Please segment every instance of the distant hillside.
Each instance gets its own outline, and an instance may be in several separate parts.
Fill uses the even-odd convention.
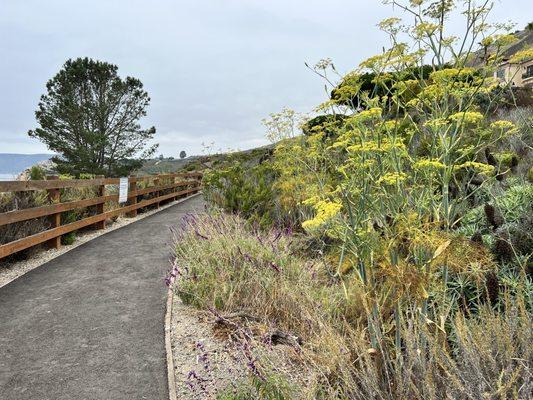
[[[171,159],[167,158],[161,159],[153,159],[147,160],[141,169],[136,173],[145,174],[172,173],[182,171],[199,171],[211,168],[216,168],[223,167],[226,163],[237,160],[251,166],[258,163],[263,159],[269,157],[274,148],[274,144],[261,147],[237,152],[187,157],[186,159]]]
[[[211,168],[218,168],[222,167],[227,163],[237,160],[251,166],[258,163],[261,160],[269,157],[275,146],[269,145],[248,150],[229,153],[223,153],[210,155],[192,156],[182,159],[165,158],[163,159],[152,159],[146,160],[143,166],[136,173],[143,175],[150,174],[173,173],[183,171],[199,171]],[[54,156],[51,154],[22,154],[0,153],[0,174],[8,174],[17,175],[32,166],[47,160]]]
[[[17,174],[37,163],[47,160],[53,156],[52,154],[24,154],[4,153],[0,153],[0,174]]]

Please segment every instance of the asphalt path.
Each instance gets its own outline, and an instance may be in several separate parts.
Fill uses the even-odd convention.
[[[0,400],[45,399],[61,400],[86,399],[127,400],[138,399],[168,400],[168,391],[164,337],[164,318],[167,292],[163,279],[170,266],[171,250],[171,235],[169,227],[179,224],[183,215],[203,209],[203,198],[196,196],[131,224],[98,237],[38,267],[0,289]]]

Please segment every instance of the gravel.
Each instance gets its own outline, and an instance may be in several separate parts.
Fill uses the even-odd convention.
[[[171,331],[172,354],[175,369],[174,373],[176,385],[177,399],[184,399],[198,400],[207,399],[215,399],[217,392],[245,378],[247,371],[240,359],[240,352],[227,340],[216,338],[213,332],[213,325],[208,314],[183,304],[177,295],[175,295],[172,308]]]
[[[173,299],[170,334],[176,387],[176,394],[178,399],[189,399],[193,400],[214,399],[223,391],[227,393],[243,385],[249,386],[252,371],[250,367],[250,357],[246,359],[243,340],[231,340],[228,336],[234,333],[234,329],[222,327],[215,322],[215,316],[210,313],[196,309],[183,303],[176,293]],[[281,344],[271,346],[263,342],[260,338],[267,332],[258,325],[249,326],[254,334],[254,342],[248,345],[254,348],[252,359],[260,364],[267,362],[275,373],[286,378],[294,384],[301,385],[308,385],[309,372],[303,365],[296,349],[292,346]]]

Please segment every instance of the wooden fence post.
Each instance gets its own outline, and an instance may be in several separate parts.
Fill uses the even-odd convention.
[[[128,198],[132,192],[133,193],[137,191],[137,181],[131,178],[135,178],[135,175],[130,175],[129,178],[130,178],[128,190]],[[130,197],[129,202],[130,205],[137,204],[138,198],[137,200],[137,195],[132,196],[134,197]],[[137,209],[131,211],[126,214],[128,218],[129,217],[132,218],[137,216]]]
[[[154,179],[154,186],[157,187],[160,185],[161,181],[159,177],[158,177]],[[160,206],[160,203],[159,201],[155,203],[156,208],[157,210]],[[160,197],[160,191],[156,191],[155,194],[156,197]]]
[[[47,189],[47,196],[50,203],[60,203],[60,191],[59,187],[54,189]],[[51,228],[55,228],[61,226],[61,213],[56,213],[49,216]],[[46,243],[49,248],[59,249],[61,246],[61,236],[58,236],[47,241]],[[55,175],[53,176],[48,176],[46,180],[58,180],[59,176]]]
[[[202,175],[199,175],[195,177],[195,185],[194,185],[197,190],[194,194],[195,194],[199,191],[201,187]]]
[[[176,174],[173,174],[171,178],[171,183],[174,185],[176,184],[176,180],[177,176]],[[178,198],[178,196],[176,196],[172,198],[171,201],[176,201]],[[175,192],[177,187],[178,186],[173,186],[172,189],[173,192]]]
[[[97,214],[104,214],[105,202],[103,203],[97,204],[96,209]],[[103,184],[98,186],[98,197],[104,197],[105,195],[105,185]],[[95,229],[105,229],[106,223],[105,219],[104,221],[97,222],[95,225]],[[103,179],[104,177],[103,175],[99,175],[95,177],[98,179]]]

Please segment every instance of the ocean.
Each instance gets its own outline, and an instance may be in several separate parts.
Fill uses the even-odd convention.
[[[0,181],[2,181],[15,180],[16,176],[16,174],[8,174],[0,173]]]

